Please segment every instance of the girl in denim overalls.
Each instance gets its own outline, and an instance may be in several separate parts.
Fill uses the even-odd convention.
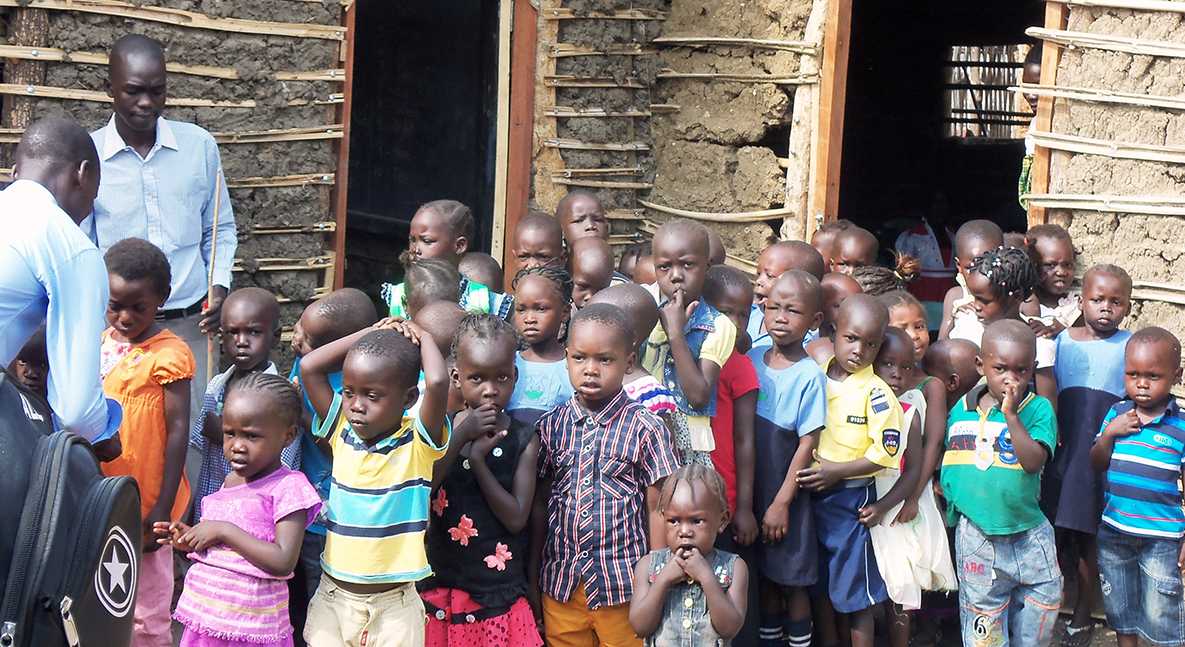
[[[712,468],[697,464],[688,464],[666,479],[657,505],[665,521],[667,548],[651,552],[638,562],[634,576],[634,595],[630,604],[629,622],[648,647],[692,645],[696,647],[727,646],[742,627],[747,607],[748,574],[746,564],[734,554],[713,548],[716,536],[727,527],[728,519],[724,482]]]

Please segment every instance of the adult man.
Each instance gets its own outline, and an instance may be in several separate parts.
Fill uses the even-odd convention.
[[[101,159],[103,180],[95,203],[93,228],[98,246],[104,251],[119,240],[131,237],[145,238],[160,248],[169,259],[172,276],[171,295],[158,315],[163,325],[185,340],[196,358],[206,357],[207,333],[217,330],[221,304],[231,282],[231,267],[237,244],[234,219],[226,186],[222,181],[218,229],[214,229],[215,186],[222,167],[217,146],[210,133],[195,125],[161,118],[167,93],[164,51],[158,41],[136,34],[120,37],[109,54],[109,93],[113,99],[114,113],[108,124],[91,134]],[[191,412],[198,412],[208,379],[206,362],[199,359],[191,390]],[[205,304],[210,274],[214,281],[213,298]],[[216,237],[218,250],[212,264],[210,255]]]
[[[99,345],[108,293],[106,268],[99,252],[77,225],[90,214],[101,176],[95,148],[85,130],[71,120],[50,117],[32,124],[26,131],[16,151],[15,182],[0,194],[0,222],[5,232],[0,243],[0,366],[7,366],[44,319],[50,371],[47,396],[56,416],[57,426],[69,430],[95,443],[115,436],[120,420],[118,405],[104,400],[99,377]]]

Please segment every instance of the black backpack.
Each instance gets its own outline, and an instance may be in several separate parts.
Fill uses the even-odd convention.
[[[104,478],[87,443],[70,432],[53,432],[50,409],[42,398],[26,390],[0,369],[0,579],[3,600],[0,604],[0,647],[59,647],[98,646],[125,647],[130,644],[141,544],[139,493],[133,478]]]

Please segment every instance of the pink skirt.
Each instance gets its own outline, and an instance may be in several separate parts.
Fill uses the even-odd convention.
[[[291,635],[281,642],[266,643],[250,642],[220,638],[199,634],[186,627],[178,647],[293,647],[294,643]]]
[[[291,645],[293,630],[289,620],[287,583],[283,580],[258,578],[201,563],[196,561],[186,575],[185,584],[173,617],[186,627],[186,636],[200,637],[214,642],[192,642],[191,645]]]
[[[537,629],[534,616],[525,597],[518,598],[505,613],[487,619],[455,624],[453,618],[462,618],[482,609],[465,591],[458,589],[436,588],[420,594],[424,601],[441,612],[435,614],[429,609],[425,633],[425,647],[450,647],[478,645],[517,647],[542,647],[543,641]]]

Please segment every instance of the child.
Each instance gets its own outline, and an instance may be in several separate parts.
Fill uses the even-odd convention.
[[[616,306],[624,312],[633,327],[635,338],[632,348],[640,357],[650,334],[658,323],[659,315],[657,306],[649,292],[637,284],[623,284],[605,289],[593,296],[591,304],[602,303]],[[677,426],[672,418],[683,415],[678,411],[674,394],[635,361],[629,368],[623,380],[623,389],[629,398],[645,407],[673,428]]]
[[[276,365],[270,361],[269,354],[279,331],[279,306],[273,294],[256,286],[232,291],[224,301],[221,311],[222,357],[231,359],[233,364],[224,372],[215,376],[206,387],[201,410],[190,430],[189,445],[202,455],[202,466],[194,497],[193,520],[202,521],[201,504],[204,497],[220,490],[232,467],[225,456],[222,446],[224,440],[221,419],[225,395],[236,382],[248,375],[259,372],[277,375]],[[300,470],[301,445],[295,442],[286,445],[281,453],[284,467]]]
[[[506,408],[509,415],[518,422],[533,426],[541,415],[571,398],[574,392],[567,378],[564,345],[560,338],[569,320],[572,283],[568,274],[562,267],[543,265],[520,270],[512,283],[515,296],[515,310],[514,323],[526,347],[515,355],[514,364],[517,370],[517,379],[513,386],[513,393]]]
[[[919,266],[917,260],[909,256],[897,254],[895,267],[891,269],[880,265],[866,265],[853,269],[851,276],[860,287],[862,292],[871,296],[878,296],[889,292],[905,290],[907,285],[917,276]]]
[[[438,301],[425,306],[417,312],[412,321],[431,337],[438,348],[449,350],[452,346],[453,339],[463,320],[468,314],[457,303]],[[464,406],[459,389],[453,388],[451,381],[446,412],[450,417]],[[421,400],[418,399],[405,413],[405,417],[416,417]],[[422,371],[418,374],[417,383],[420,393],[424,392],[424,375]],[[451,372],[453,358],[450,351],[446,356],[446,364]]]
[[[529,212],[517,223],[510,252],[517,264],[516,273],[526,268],[542,265],[561,264],[565,262],[563,231],[556,219],[547,214],[538,212]]]
[[[662,647],[689,644],[727,646],[740,630],[746,616],[748,572],[746,563],[735,554],[713,548],[717,535],[724,531],[728,518],[724,497],[724,484],[718,474],[701,464],[680,467],[664,484],[657,508],[664,517],[667,548],[651,552],[639,560],[634,571],[634,596],[630,604],[629,623],[649,646]]]
[[[597,237],[585,237],[569,243],[569,259],[572,287],[572,304],[578,309],[587,304],[592,295],[610,286],[614,281],[613,256],[607,242]],[[617,283],[625,282],[624,278],[618,278]]]
[[[469,251],[463,256],[458,265],[459,273],[473,282],[485,285],[491,290],[499,293],[503,292],[503,271],[498,261],[488,254],[481,252]]]
[[[947,219],[946,197],[940,192],[935,196],[932,221],[923,216],[913,227],[900,233],[894,244],[896,252],[909,255],[919,260],[919,278],[909,284],[909,290],[925,307],[927,320],[939,325],[942,320],[942,306],[945,294],[954,284],[956,265],[954,258],[954,233],[944,224]]]
[[[1185,644],[1185,608],[1182,585],[1185,574],[1185,514],[1178,479],[1185,475],[1185,423],[1170,389],[1181,381],[1181,344],[1170,332],[1156,326],[1137,331],[1127,343],[1125,355],[1125,387],[1128,400],[1114,404],[1106,415],[1090,454],[1094,469],[1105,474],[1105,503],[1097,538],[1099,567],[1108,624],[1115,630],[1119,647],[1136,647],[1140,636],[1153,645],[1178,646]]]
[[[872,608],[889,598],[871,544],[868,528],[879,523],[893,503],[887,500],[877,501],[873,478],[881,469],[898,467],[902,433],[902,410],[891,390],[874,372],[873,363],[880,348],[888,318],[887,309],[870,296],[859,294],[846,298],[835,321],[834,356],[827,364],[827,420],[825,429],[820,433],[816,466],[796,472],[798,485],[812,491],[812,504],[819,545],[819,580],[828,582],[827,591],[834,610],[849,615],[852,647],[871,647],[873,638]]]
[[[708,227],[707,230],[709,238],[709,264],[713,266],[717,265],[721,265],[725,263],[727,255],[723,239],[715,229]]]
[[[969,324],[974,328],[975,320],[974,312],[971,306],[974,300],[966,289],[966,275],[975,259],[985,253],[1003,246],[1003,232],[997,224],[987,220],[971,220],[958,227],[955,237],[955,255],[954,260],[957,268],[956,285],[948,290],[943,303],[943,315],[939,330],[938,339],[946,339],[951,336],[952,328],[961,323]]]
[[[130,237],[110,247],[104,257],[109,275],[110,296],[107,308],[108,329],[101,334],[100,367],[105,395],[121,403],[123,415],[119,436],[123,454],[101,466],[106,476],[133,476],[139,486],[144,551],[138,575],[133,644],[171,646],[170,608],[174,584],[172,551],[162,550],[155,540],[154,523],[181,519],[189,503],[190,489],[183,473],[189,424],[190,382],[194,373],[194,359],[186,343],[155,320],[156,313],[169,296],[171,275],[168,260],[159,248],[144,240]]]
[[[650,248],[649,243],[638,243],[628,246],[622,254],[617,266],[617,272],[633,281],[633,275],[639,259],[650,254]]]
[[[1050,401],[1029,391],[1036,357],[1036,337],[1020,320],[1003,319],[986,326],[976,366],[985,379],[960,400],[949,413],[946,446],[941,475],[942,490],[947,501],[948,524],[957,525],[955,543],[963,637],[986,644],[1044,647],[1050,643],[1062,595],[1062,578],[1055,554],[1053,529],[1039,508],[1040,473],[1056,444],[1056,423]]]
[[[836,236],[834,244],[830,267],[830,271],[850,275],[857,267],[876,265],[879,252],[879,244],[876,237],[866,229],[856,226],[852,226],[840,231]]]
[[[765,248],[758,257],[753,291],[754,300],[746,328],[753,347],[771,345],[769,337],[762,328],[764,317],[761,306],[774,282],[785,272],[792,269],[802,270],[821,280],[825,272],[825,262],[823,256],[813,247],[801,241],[779,241]],[[807,344],[817,336],[817,331],[809,331],[805,340]]]
[[[423,259],[440,258],[456,269],[462,257],[467,252],[474,233],[474,218],[469,207],[455,200],[436,200],[420,206],[411,220],[409,231],[408,264]],[[508,318],[512,309],[512,300],[482,284],[462,278],[459,285],[460,298],[459,302],[467,311],[495,314],[503,318]],[[381,295],[389,310],[389,317],[408,317],[405,283],[396,284],[384,283],[381,287]]]
[[[650,412],[624,395],[621,382],[635,356],[631,348],[635,336],[623,311],[605,303],[586,306],[574,317],[568,339],[567,362],[575,397],[541,417],[537,424],[541,442],[539,463],[540,493],[546,500],[547,524],[540,575],[544,624],[548,644],[581,645],[587,644],[640,645],[628,623],[628,604],[633,595],[630,570],[646,553],[647,536],[643,518],[644,494],[675,470],[678,463],[665,428]]]
[[[423,259],[410,262],[405,271],[405,280],[406,292],[404,302],[404,307],[399,316],[412,319],[417,312],[427,305],[437,301],[446,301],[461,304],[465,296],[461,292],[459,287],[462,282],[470,282],[467,278],[462,276],[456,267],[441,259]]]
[[[688,220],[670,220],[659,227],[652,242],[658,285],[665,301],[660,307],[660,323],[648,338],[643,365],[674,393],[681,412],[686,416],[687,428],[675,437],[685,462],[696,461],[711,466],[709,453],[714,447],[709,417],[715,414],[715,385],[722,367],[735,348],[736,325],[701,298],[707,271],[709,247],[706,227]]]
[[[805,347],[808,353],[817,363],[824,365],[833,354],[833,338],[837,316],[842,303],[851,296],[862,292],[859,283],[849,275],[835,272],[831,272],[824,275],[820,283],[823,302],[822,312],[823,316],[816,338],[807,343]]]
[[[413,584],[431,574],[424,548],[424,535],[428,520],[432,464],[445,453],[451,429],[445,414],[449,382],[444,360],[432,339],[413,323],[386,319],[373,329],[363,330],[318,348],[301,359],[304,388],[317,414],[313,434],[331,446],[333,462],[326,527],[328,531],[322,562],[324,575],[310,603],[304,636],[310,647],[347,644],[422,645],[424,640],[424,608]],[[328,375],[340,366],[343,378],[340,394],[332,388]],[[405,410],[420,398],[417,417],[404,417]],[[424,385],[422,397],[416,380],[422,366]]]
[[[941,383],[946,392],[946,404],[942,409],[945,413],[974,386],[980,378],[976,366],[979,347],[969,341],[948,339],[935,341],[925,352],[921,365],[927,375],[934,377]]]
[[[466,407],[454,417],[454,434],[449,453],[463,460],[448,467],[432,500],[432,517],[427,536],[427,555],[435,574],[420,584],[427,615],[425,647],[484,645],[518,647],[540,647],[542,643],[526,596],[528,555],[525,530],[534,495],[539,442],[532,425],[513,420],[504,411],[514,387],[516,333],[509,324],[491,315],[468,315],[461,324],[453,341],[455,365],[451,372],[453,386],[461,392]]]
[[[1095,265],[1083,276],[1081,312],[1084,325],[1068,328],[1057,336],[1057,363],[1055,367],[1058,389],[1057,417],[1060,446],[1043,479],[1042,505],[1054,525],[1063,569],[1077,572],[1078,593],[1073,616],[1066,628],[1067,638],[1062,644],[1085,645],[1090,641],[1098,565],[1095,538],[1103,505],[1101,481],[1090,465],[1091,447],[1109,409],[1124,397],[1124,352],[1132,333],[1118,329],[1130,309],[1131,279],[1125,271],[1113,265]]]
[[[836,238],[841,232],[854,226],[852,222],[845,219],[839,219],[824,224],[817,229],[812,235],[810,243],[820,254],[825,262],[825,267],[830,268],[836,254],[835,245]]]
[[[760,637],[763,645],[786,643],[795,647],[808,647],[812,638],[809,601],[805,587],[816,584],[818,563],[817,546],[808,493],[799,489],[795,474],[808,466],[820,432],[826,421],[826,379],[821,368],[807,356],[801,342],[807,332],[821,323],[821,288],[815,276],[799,270],[788,270],[775,281],[765,299],[765,328],[771,336],[771,346],[755,348],[748,354],[760,380],[755,425],[757,453],[754,490],[755,510],[761,519],[763,541],[757,550],[761,587]]]
[[[46,345],[46,330],[44,324],[36,329],[22,347],[8,367],[9,372],[21,385],[44,398],[48,398],[48,379],[49,363]]]
[[[968,292],[974,299],[972,306],[976,319],[968,323],[974,325],[956,326],[951,332],[951,337],[957,339],[962,338],[982,346],[981,339],[984,327],[995,321],[1007,319],[1021,320],[1020,309],[1023,302],[1028,298],[1037,282],[1037,274],[1027,253],[1022,249],[1005,247],[990,251],[976,258],[966,274],[966,284]],[[1057,393],[1056,380],[1053,372],[1057,345],[1053,339],[1036,337],[1036,354],[1037,368],[1034,378],[1037,394],[1053,402]]]
[[[299,393],[281,376],[257,371],[241,376],[228,390],[220,419],[223,430],[223,454],[231,469],[219,490],[204,497],[204,518],[192,527],[180,522],[159,522],[154,525],[158,543],[186,553],[195,562],[188,572],[174,617],[186,627],[180,643],[184,647],[231,647],[245,645],[293,645],[293,627],[289,620],[289,594],[285,580],[291,577],[298,559],[305,528],[314,520],[323,503],[305,476],[282,465],[281,451],[295,441],[301,408]]]
[[[1025,236],[1026,247],[1038,271],[1039,279],[1034,292],[1034,297],[1022,307],[1022,316],[1039,337],[1055,338],[1063,330],[1072,326],[1080,317],[1079,296],[1071,293],[1076,264],[1076,253],[1069,233],[1061,225],[1045,224],[1032,227]]]
[[[582,190],[572,190],[556,206],[556,219],[562,227],[565,242],[569,245],[579,238],[587,236],[607,240],[609,236],[609,225],[601,202],[595,194]]]

